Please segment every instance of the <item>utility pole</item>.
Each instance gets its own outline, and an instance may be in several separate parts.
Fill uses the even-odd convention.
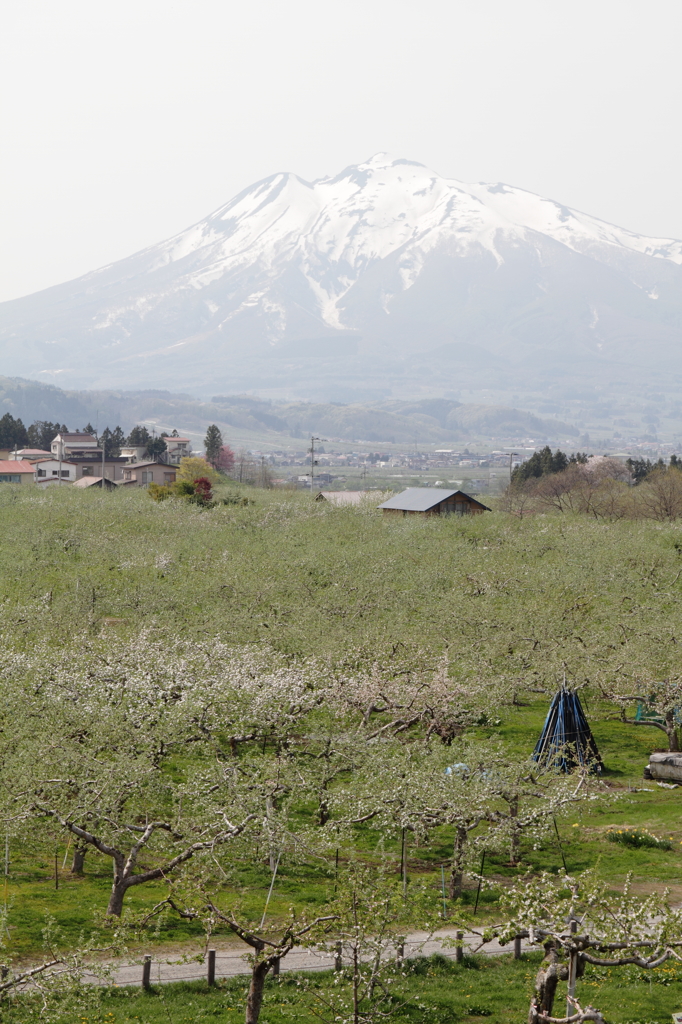
[[[101,438],[100,441],[102,448],[102,489],[104,489],[103,481],[105,476],[105,443]]]
[[[314,446],[316,441],[318,442],[323,440],[322,438],[311,435],[311,445],[309,452],[311,459],[310,477],[311,481],[311,494],[314,486],[314,469],[316,464],[315,455],[315,450]]]
[[[509,458],[509,483],[511,486],[512,478],[512,463],[513,457],[517,456],[517,453],[511,451]]]
[[[63,448],[63,439],[58,442],[59,468],[59,485],[61,488],[62,480],[62,470]]]

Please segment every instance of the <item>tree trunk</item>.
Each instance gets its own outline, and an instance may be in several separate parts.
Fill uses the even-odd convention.
[[[566,980],[568,976],[567,967],[559,962],[554,942],[547,942],[545,946],[545,957],[536,978],[535,984],[537,996],[537,1008],[540,1014],[551,1016],[557,987],[559,980]]]
[[[510,817],[512,820],[511,825],[510,848],[510,858],[509,862],[510,866],[516,867],[519,859],[520,845],[520,835],[514,821],[518,816],[519,801],[517,796],[509,799]]]
[[[274,873],[276,865],[275,849],[272,842],[272,834],[268,828],[269,836],[269,865],[271,873]],[[273,819],[275,811],[275,804],[273,796],[269,795],[266,798],[266,816],[268,823]]]
[[[451,899],[458,898],[462,892],[464,855],[468,834],[465,828],[457,825],[454,843],[449,883],[449,895]]]
[[[87,845],[82,845],[76,844],[74,847],[73,858],[71,868],[71,874],[82,876],[84,872],[84,863],[86,854],[88,849]]]
[[[124,897],[129,886],[124,883],[116,876],[113,883],[109,902],[107,909],[107,915],[120,917],[122,913]]]
[[[317,815],[319,825],[322,826],[329,822],[330,814],[326,794],[320,798]]]
[[[259,1017],[261,1009],[266,976],[270,967],[270,960],[260,961],[253,969],[246,1003],[245,1024],[258,1024]]]
[[[670,752],[679,752],[678,733],[674,717],[674,712],[670,711],[665,714],[665,730],[667,735]]]

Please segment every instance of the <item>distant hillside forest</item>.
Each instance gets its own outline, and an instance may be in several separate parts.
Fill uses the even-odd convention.
[[[163,391],[69,391],[25,379],[0,377],[0,416],[5,412],[23,421],[93,422],[112,427],[119,423],[127,431],[138,423],[152,420],[163,426],[176,425],[183,430],[203,434],[208,423],[216,423],[229,435],[230,428],[251,432],[256,436],[271,435],[273,440],[303,439],[314,433],[345,441],[404,443],[460,442],[476,437],[489,439],[528,436],[538,440],[577,436],[577,429],[558,420],[540,418],[532,414],[504,406],[466,404],[450,399],[431,398],[414,401],[389,400],[365,404],[318,403],[297,401],[275,402],[248,396],[215,396],[209,401],[200,401],[190,396]]]

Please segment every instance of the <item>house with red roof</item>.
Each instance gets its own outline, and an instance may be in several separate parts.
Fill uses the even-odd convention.
[[[35,478],[35,470],[33,464],[26,460],[0,460],[0,483],[12,483],[16,484],[27,483],[32,483]]]

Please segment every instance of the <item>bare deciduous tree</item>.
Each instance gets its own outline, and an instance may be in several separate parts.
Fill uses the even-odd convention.
[[[679,951],[682,947],[682,911],[669,905],[669,892],[640,897],[632,893],[630,875],[626,880],[622,893],[615,893],[592,872],[586,872],[581,876],[553,876],[546,873],[503,890],[500,897],[501,911],[509,919],[499,937],[504,942],[517,935],[527,939],[530,944],[545,947],[545,956],[536,979],[536,991],[530,1006],[529,1021],[539,1024],[560,1020],[565,1021],[601,1020],[599,1012],[590,1007],[583,1010],[576,997],[576,986],[587,964],[615,968],[632,964],[644,969],[656,968],[671,958],[679,959]],[[568,980],[567,1014],[565,1018],[551,1017],[559,980]]]

